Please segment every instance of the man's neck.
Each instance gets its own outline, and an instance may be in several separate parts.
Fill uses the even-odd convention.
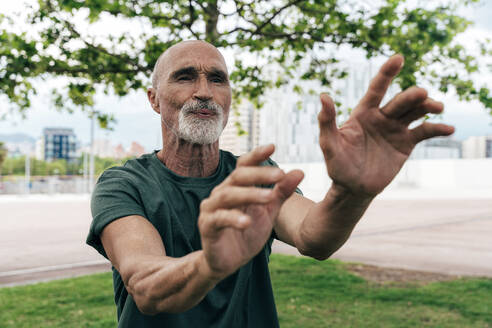
[[[157,154],[157,156],[162,163],[169,169],[175,173],[182,176],[197,177],[206,177],[212,175],[216,170],[218,166],[220,157],[219,150],[218,141],[212,144],[203,145],[195,144],[191,144],[182,140],[169,140],[174,138],[165,138],[163,148]]]

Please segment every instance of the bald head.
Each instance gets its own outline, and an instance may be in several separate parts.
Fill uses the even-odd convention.
[[[152,77],[153,87],[147,90],[147,96],[153,110],[161,116],[163,136],[163,140],[172,140],[177,137],[181,140],[189,140],[182,136],[186,135],[185,112],[188,107],[196,109],[189,118],[193,123],[188,124],[194,128],[188,130],[194,133],[198,131],[214,131],[214,140],[219,137],[215,132],[220,132],[227,122],[231,101],[232,94],[225,60],[217,48],[204,41],[185,41],[172,46],[161,55],[156,63]],[[202,136],[192,142],[198,144],[202,141],[211,144],[210,140]]]
[[[203,55],[216,57],[218,61],[222,64],[224,70],[227,74],[227,69],[225,61],[222,55],[216,47],[207,42],[199,40],[189,40],[180,42],[172,46],[162,53],[155,64],[152,75],[152,88],[157,89],[159,82],[169,71],[169,67],[178,60],[182,60],[197,54],[203,54]]]

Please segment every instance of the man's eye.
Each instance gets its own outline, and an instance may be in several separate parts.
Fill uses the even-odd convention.
[[[179,76],[178,79],[178,81],[188,81],[192,80],[192,77],[190,76]]]
[[[217,83],[223,83],[224,81],[224,79],[220,77],[213,77],[209,80],[212,82]]]

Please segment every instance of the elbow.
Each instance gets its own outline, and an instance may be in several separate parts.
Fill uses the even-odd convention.
[[[319,261],[323,261],[329,258],[332,254],[332,253],[315,253],[309,256]]]
[[[302,255],[311,257],[322,262],[332,256],[335,252],[341,248],[348,238],[349,235],[335,234],[334,233],[328,234],[314,238],[310,235],[302,231],[299,235],[297,239],[295,244],[298,250]]]
[[[323,261],[327,259],[336,251],[330,244],[325,242],[323,243],[306,242],[306,239],[309,240],[308,238],[303,238],[305,239],[298,238],[296,243],[296,247],[301,255],[313,258],[319,261]]]
[[[147,279],[139,279],[135,276],[132,276],[125,282],[125,286],[128,292],[132,297],[138,310],[145,315],[153,316],[161,312],[158,306],[159,300],[156,294],[156,288]]]
[[[181,313],[186,311],[192,307],[187,307],[173,297],[163,295],[157,291],[159,290],[158,286],[154,286],[150,284],[146,284],[145,282],[139,282],[127,290],[132,296],[139,311],[144,315],[153,316],[162,313]]]
[[[170,313],[174,314],[181,313],[189,309],[182,308],[175,306],[169,306],[169,302],[161,302],[154,302],[150,300],[140,300],[139,302],[135,301],[137,307],[139,311],[143,314],[148,316],[152,316],[156,315],[160,313]]]
[[[152,316],[157,314],[160,312],[158,308],[155,295],[153,295],[153,287],[146,283],[142,282],[131,283],[131,279],[130,282],[126,287],[129,293],[132,297],[138,309],[142,314]]]
[[[139,311],[143,314],[149,316],[153,316],[159,313],[159,312],[155,306],[147,302],[141,300],[139,301],[134,300]]]
[[[329,258],[333,253],[332,251],[329,251],[317,249],[302,249],[298,248],[299,251],[303,256],[307,256],[315,259],[319,261],[323,261]]]
[[[152,316],[156,315],[160,313],[164,313],[175,314],[182,313],[190,309],[192,307],[186,307],[171,303],[173,302],[168,300],[164,300],[160,302],[141,302],[140,305],[136,303],[138,308],[141,313],[145,315]]]

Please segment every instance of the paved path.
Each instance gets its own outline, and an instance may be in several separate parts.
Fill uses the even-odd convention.
[[[348,241],[333,257],[347,261],[354,261],[383,266],[466,275],[492,276],[492,194],[490,199],[442,199],[430,201],[423,199],[392,199],[386,196],[374,202]],[[0,286],[20,284],[109,270],[110,266],[96,251],[85,245],[85,238],[91,222],[88,196],[30,196],[22,197],[0,196]],[[284,244],[274,243],[274,251],[295,254],[296,250]]]
[[[386,267],[410,269],[460,275],[488,276],[492,278],[492,200],[393,200],[384,199],[376,200],[368,210],[345,245],[332,256],[345,261],[361,262]],[[285,244],[279,243],[274,246],[274,251],[292,254],[297,254],[297,250]]]
[[[88,195],[61,195],[55,196],[37,195],[19,197],[5,196],[0,196],[0,285],[14,285],[30,282],[50,280],[56,278],[68,277],[100,271],[107,271],[110,267],[107,261],[94,250],[85,244],[85,240],[91,221]]]

